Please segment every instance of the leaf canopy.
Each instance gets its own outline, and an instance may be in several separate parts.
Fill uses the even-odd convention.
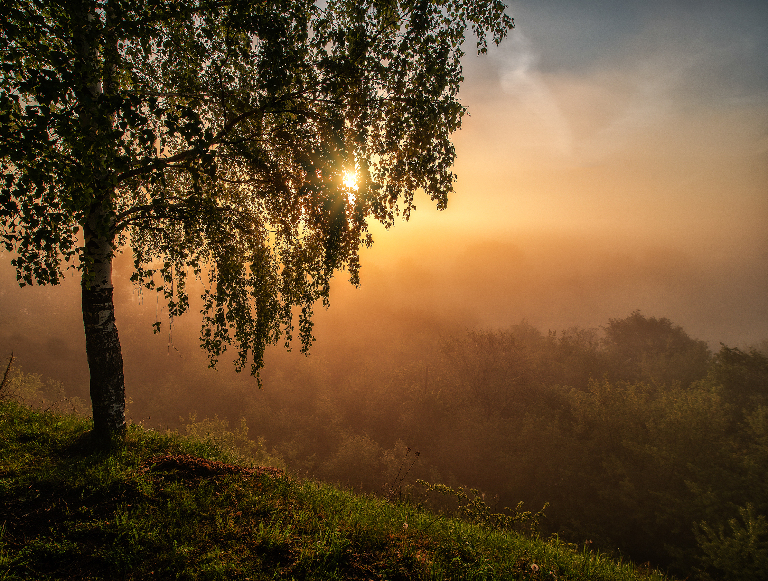
[[[477,38],[477,52],[485,52],[488,40],[499,43],[513,25],[500,0],[329,0],[323,3],[304,0],[72,0],[1,0],[0,49],[3,57],[0,75],[0,235],[7,250],[13,252],[20,284],[57,284],[67,264],[84,270],[89,260],[82,234],[86,225],[117,248],[130,247],[135,261],[134,282],[165,294],[171,316],[181,315],[189,306],[185,283],[190,273],[205,279],[202,342],[214,365],[228,345],[236,347],[238,369],[249,363],[254,374],[262,365],[265,346],[294,336],[293,313],[297,310],[302,350],[312,343],[312,307],[319,300],[327,304],[330,280],[336,270],[348,269],[352,283],[359,283],[359,248],[372,243],[367,221],[374,219],[389,227],[397,215],[410,216],[415,191],[422,190],[443,209],[454,182],[452,133],[459,128],[465,109],[458,100],[463,39],[469,27]],[[356,170],[359,183],[353,197],[344,182],[344,171]]]

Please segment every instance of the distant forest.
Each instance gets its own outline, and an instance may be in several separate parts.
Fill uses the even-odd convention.
[[[453,332],[433,341],[420,336],[418,350],[412,344],[362,345],[328,359],[311,357],[299,366],[288,356],[267,361],[264,389],[256,390],[252,383],[237,382],[191,393],[184,377],[167,378],[147,389],[132,385],[129,410],[134,418],[152,418],[147,424],[215,438],[257,460],[278,462],[294,472],[377,494],[393,494],[422,503],[417,480],[477,489],[487,503],[498,511],[522,501],[526,510],[537,511],[547,504],[539,532],[664,568],[677,575],[719,579],[766,579],[768,557],[768,343],[744,350],[721,345],[717,353],[666,318],[654,318],[635,312],[623,319],[612,319],[601,329],[574,328],[545,334],[525,322],[502,331]],[[51,399],[52,384],[22,373],[15,379],[23,389]]]

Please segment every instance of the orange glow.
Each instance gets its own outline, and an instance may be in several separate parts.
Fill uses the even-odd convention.
[[[350,204],[354,204],[355,200],[355,193],[359,187],[357,182],[358,178],[356,171],[345,171],[343,177],[343,183],[344,187],[348,189],[347,196],[348,200]]]
[[[358,177],[355,171],[351,171],[344,172],[343,183],[345,187],[351,190],[356,191],[358,190],[358,185],[357,183]]]

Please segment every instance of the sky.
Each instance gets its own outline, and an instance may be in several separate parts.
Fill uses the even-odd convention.
[[[768,338],[768,4],[761,2],[652,2],[600,1],[572,2],[550,0],[509,4],[516,27],[501,45],[478,58],[470,49],[464,60],[465,84],[461,97],[470,112],[456,136],[458,182],[446,212],[436,212],[428,200],[421,200],[410,222],[375,234],[376,244],[363,258],[362,288],[352,292],[338,285],[339,310],[362,308],[369,300],[383,308],[452,311],[469,326],[502,328],[525,319],[545,331],[574,325],[595,327],[638,310],[649,316],[666,317],[717,348],[720,342],[742,346]]]
[[[502,329],[525,320],[544,332],[575,327],[597,327],[640,310],[643,315],[668,318],[717,351],[720,342],[743,348],[768,338],[768,2],[583,1],[537,0],[508,5],[517,26],[503,43],[479,58],[468,46],[461,99],[470,112],[456,136],[456,190],[444,212],[420,197],[409,223],[399,222],[389,230],[374,226],[375,245],[362,253],[361,288],[354,289],[341,273],[332,288],[331,308],[316,312],[316,353],[419,332],[426,342],[443,329]],[[81,378],[87,377],[76,276],[59,289],[17,289],[8,259],[0,265],[0,347],[30,360],[32,352]],[[151,322],[164,311],[153,298],[139,297],[128,281],[130,261],[123,257],[116,262],[117,316],[127,366],[138,366],[153,352],[196,358],[198,322],[177,320],[173,344],[166,335],[152,336]]]

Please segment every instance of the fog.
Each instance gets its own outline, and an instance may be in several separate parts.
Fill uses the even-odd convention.
[[[750,345],[768,337],[768,124],[768,9],[763,2],[702,3],[674,2],[563,2],[551,0],[537,3],[513,2],[508,8],[517,25],[505,43],[479,58],[468,45],[462,99],[470,111],[456,137],[458,182],[446,212],[437,212],[431,202],[417,197],[417,212],[388,231],[374,225],[375,246],[363,253],[362,287],[354,290],[338,275],[329,312],[317,311],[315,353],[333,352],[340,345],[413,334],[415,322],[424,328],[503,328],[525,319],[540,330],[599,326],[637,310],[652,316],[666,316],[709,344]],[[59,374],[86,379],[75,272],[60,289],[17,289],[7,253],[0,256],[0,291],[4,306],[0,320],[0,349],[14,350],[27,367],[54,361]],[[197,362],[195,314],[175,323],[170,355],[167,335],[147,336],[147,326],[164,312],[154,296],[139,296],[127,281],[130,263],[125,257],[117,260],[118,322],[129,367],[135,340],[144,358],[160,365],[171,356]]]
[[[397,344],[416,351],[451,335],[474,329],[504,329],[524,320],[544,333],[574,327],[597,328],[637,310],[648,316],[667,317],[716,351],[721,343],[744,348],[768,339],[768,293],[764,252],[750,248],[730,254],[704,255],[665,245],[636,245],[607,235],[588,237],[554,232],[501,237],[482,232],[471,233],[420,225],[416,215],[409,224],[398,224],[390,231],[377,233],[375,246],[363,254],[362,285],[354,289],[340,272],[332,288],[330,309],[316,308],[314,344],[308,359],[298,355],[292,359],[296,365],[316,365],[323,361],[365,356],[366,348],[380,356],[382,346]],[[71,272],[60,287],[18,287],[6,256],[2,268],[0,298],[4,306],[0,323],[0,348],[5,357],[13,351],[21,368],[55,378],[85,398],[88,380],[77,273]],[[218,372],[210,372],[198,342],[200,319],[195,309],[171,323],[161,301],[152,293],[140,293],[129,281],[131,263],[127,256],[120,256],[115,267],[117,321],[125,359],[128,397],[137,389],[151,389],[152,381],[184,371],[192,377],[204,377],[203,383],[248,380],[233,373],[228,355],[223,356]],[[271,389],[269,362],[280,356],[281,346],[271,349],[265,371],[265,389]],[[155,319],[164,322],[159,335],[151,331]]]

